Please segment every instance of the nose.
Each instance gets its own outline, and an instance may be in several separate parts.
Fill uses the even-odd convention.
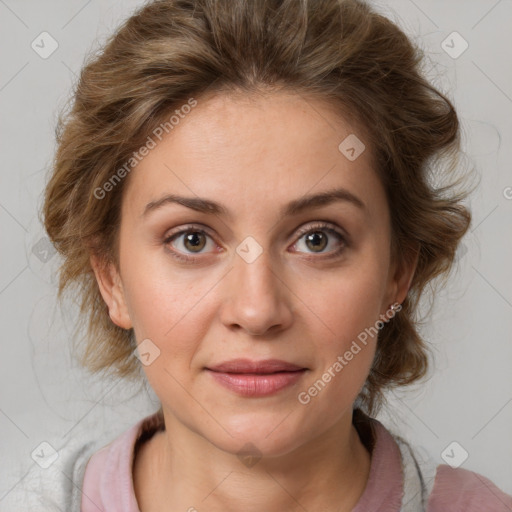
[[[221,319],[224,325],[232,330],[236,329],[243,330],[250,335],[259,336],[284,330],[291,325],[293,319],[291,303],[293,296],[289,287],[282,276],[273,268],[267,251],[264,251],[256,260],[249,263],[237,254],[234,255],[234,266],[223,281],[224,288],[222,292],[224,296],[221,312]]]

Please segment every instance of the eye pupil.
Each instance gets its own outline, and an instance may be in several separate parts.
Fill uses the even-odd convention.
[[[314,250],[318,249],[323,250],[327,244],[327,242],[326,237],[324,233],[320,231],[314,231],[316,232],[309,233],[306,237],[306,243],[310,249],[314,249]],[[319,241],[321,243],[320,247],[316,245]],[[313,247],[310,246],[310,241],[313,245]]]
[[[185,247],[188,249],[195,249],[199,248],[200,251],[204,246],[205,238],[203,234],[198,232],[191,232],[185,236],[184,241]],[[200,244],[202,240],[203,244]],[[189,244],[191,244],[191,247],[189,247]]]

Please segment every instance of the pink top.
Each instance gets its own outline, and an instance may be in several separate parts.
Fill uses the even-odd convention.
[[[164,428],[163,419],[156,413],[141,420],[109,444],[98,451],[91,457],[86,467],[83,484],[81,508],[82,512],[97,512],[101,510],[112,512],[140,512],[134,491],[132,468],[136,446],[157,431]],[[362,440],[371,452],[371,464],[369,478],[362,496],[352,512],[397,512],[401,510],[417,510],[417,508],[407,508],[404,499],[404,477],[405,472],[400,449],[395,439],[378,420],[364,417],[372,426],[370,440],[360,426],[355,423]],[[453,469],[447,465],[438,465],[432,490],[427,499],[426,512],[445,512],[449,511],[472,512],[512,512],[512,497],[504,493],[489,480],[478,474],[461,468]]]

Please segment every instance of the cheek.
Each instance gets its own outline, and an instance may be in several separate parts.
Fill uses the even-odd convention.
[[[307,412],[306,421],[309,426],[310,418],[319,417],[324,418],[325,424],[334,422],[351,407],[365,382],[373,362],[377,339],[375,328],[379,315],[380,300],[379,289],[375,285],[375,274],[354,272],[348,277],[326,283],[322,294],[316,300],[316,305],[322,305],[317,312],[323,321],[314,338],[316,367],[297,395],[298,406]],[[310,427],[314,429],[314,423],[312,419]],[[324,335],[319,335],[320,329]]]
[[[138,340],[140,336],[161,339],[165,333],[171,329],[176,320],[185,314],[185,310],[190,309],[190,295],[187,291],[188,285],[178,273],[172,272],[168,261],[166,261],[161,247],[145,247],[134,242],[127,236],[121,244],[121,270],[125,292],[124,297]]]
[[[202,339],[206,338],[208,326],[207,315],[212,308],[210,290],[214,287],[219,276],[197,274],[191,271],[179,272],[170,265],[165,254],[152,254],[148,251],[144,254],[134,247],[131,255],[125,259],[123,281],[125,285],[125,300],[133,323],[136,340],[140,343],[143,339],[149,339],[159,348],[161,356],[158,361],[168,367],[181,372],[180,368],[187,368]],[[145,368],[147,373],[153,372],[153,366]]]
[[[366,328],[374,324],[379,319],[385,288],[385,275],[384,270],[377,260],[345,268],[323,280],[316,288],[314,293],[311,292],[311,282],[307,279],[303,280],[304,292],[309,288],[308,299],[304,301],[305,305],[309,305],[325,326],[325,333],[341,348],[355,338]]]
[[[338,400],[342,397],[354,398],[365,381],[374,357],[384,288],[383,269],[377,258],[373,258],[371,262],[367,260],[362,264],[343,269],[334,277],[321,281],[314,294],[310,291],[305,306],[309,305],[315,314],[317,327],[312,341],[315,345],[315,357],[318,364],[311,378],[311,382],[322,380],[317,387],[321,389],[326,398],[332,394],[332,398]],[[304,290],[310,280],[303,280]],[[313,395],[319,391],[312,390]],[[314,318],[308,312],[308,317]],[[326,388],[323,392],[323,383]]]

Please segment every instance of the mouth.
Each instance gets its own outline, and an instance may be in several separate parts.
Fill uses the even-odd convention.
[[[247,359],[235,359],[212,366],[207,367],[207,369],[216,372],[242,374],[267,374],[298,371],[308,369],[306,368],[289,362],[276,359],[270,359],[259,361],[255,361]]]
[[[297,383],[301,379],[308,369],[295,364],[279,360],[252,361],[245,359],[238,359],[229,361],[210,367],[204,369],[213,377],[214,381],[231,391],[241,396],[248,397],[261,397],[275,394]]]

